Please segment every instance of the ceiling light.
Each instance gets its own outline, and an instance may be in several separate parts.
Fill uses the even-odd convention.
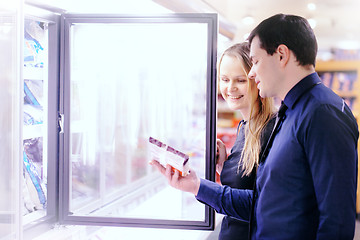
[[[251,33],[247,33],[243,35],[243,39],[244,41],[248,40],[248,38],[250,34]]]
[[[345,40],[338,42],[337,47],[341,49],[348,50],[353,50],[360,49],[360,43],[358,41],[348,40]]]
[[[251,16],[246,16],[242,19],[242,23],[245,25],[249,25],[247,26],[254,24],[255,21],[253,17]]]
[[[308,3],[307,5],[308,9],[312,11],[316,10],[316,4],[314,3]]]
[[[317,57],[319,60],[326,61],[332,60],[334,57],[332,52],[330,51],[318,51]]]
[[[317,23],[315,19],[311,18],[309,19],[307,19],[312,29],[314,29],[315,28]]]

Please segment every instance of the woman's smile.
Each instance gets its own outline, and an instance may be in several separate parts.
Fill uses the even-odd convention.
[[[245,95],[233,95],[227,94],[228,98],[231,100],[237,100],[243,97]]]

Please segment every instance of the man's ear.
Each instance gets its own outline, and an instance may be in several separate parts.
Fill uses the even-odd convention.
[[[286,45],[282,44],[280,44],[277,49],[276,51],[278,55],[280,63],[283,66],[285,66],[288,62],[290,58],[290,51]]]

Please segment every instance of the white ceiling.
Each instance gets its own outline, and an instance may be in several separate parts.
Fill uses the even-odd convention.
[[[318,40],[320,49],[339,48],[355,48],[360,49],[360,0],[202,0],[226,18],[230,22],[235,25],[236,29],[235,40],[243,41],[243,36],[264,19],[278,13],[293,14],[300,15],[306,18],[311,18],[316,20],[316,25],[314,30]],[[254,24],[247,25],[242,22],[243,18],[249,15],[255,18]],[[317,6],[315,10],[310,10],[307,3],[313,3]]]
[[[134,14],[150,13],[183,12],[215,12],[219,14],[220,30],[228,33],[227,35],[233,37],[233,41],[244,41],[244,35],[248,33],[259,23],[264,19],[278,13],[294,14],[309,18],[316,19],[316,26],[314,30],[318,40],[320,50],[327,50],[335,48],[360,49],[360,0],[130,0],[33,0],[26,0],[26,2],[30,2],[58,7],[70,12],[119,13]],[[254,17],[254,23],[249,25],[243,24],[243,17],[250,16]],[[310,2],[316,4],[316,10],[310,10],[307,6]]]

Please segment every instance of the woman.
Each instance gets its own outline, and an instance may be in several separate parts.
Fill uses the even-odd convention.
[[[220,140],[217,140],[217,146],[218,150],[216,170],[220,175],[221,184],[240,189],[252,189],[255,181],[256,169],[261,150],[265,145],[274,125],[274,111],[272,99],[265,98],[260,98],[255,82],[248,79],[248,74],[251,68],[251,61],[249,55],[249,47],[247,43],[236,44],[225,50],[218,62],[218,85],[222,96],[232,110],[239,110],[243,118],[238,127],[236,140],[229,156],[227,157],[225,146]],[[248,239],[248,223],[225,215],[223,219],[219,237],[220,240],[231,239]]]
[[[229,156],[227,157],[226,149],[224,144],[221,140],[217,140],[216,170],[220,175],[221,184],[229,186],[233,188],[248,189],[253,189],[254,182],[256,177],[256,168],[258,164],[261,151],[265,146],[273,127],[275,120],[274,108],[272,99],[265,98],[261,98],[254,81],[249,80],[248,75],[251,68],[251,63],[249,55],[249,47],[247,43],[236,44],[226,49],[218,61],[218,83],[221,94],[231,109],[240,111],[242,115],[243,119],[239,124],[237,130],[237,137],[233,147]],[[249,226],[248,222],[242,221],[228,216],[224,216],[219,236],[219,240],[225,240],[248,239],[248,234]],[[193,192],[194,184],[199,184],[199,180],[193,170],[185,177],[180,177],[176,172],[172,178],[169,167],[165,168],[155,161],[151,161],[162,173],[168,177],[171,186],[184,191]]]

